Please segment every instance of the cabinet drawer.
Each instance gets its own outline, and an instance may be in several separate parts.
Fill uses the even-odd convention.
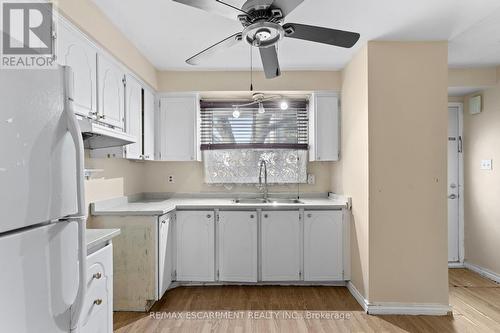
[[[113,277],[112,246],[111,244],[92,254],[87,257],[87,293],[83,309],[80,325],[82,333],[90,332],[95,333],[112,333],[112,297]]]

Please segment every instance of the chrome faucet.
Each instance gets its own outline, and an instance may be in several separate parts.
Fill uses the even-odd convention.
[[[265,160],[261,160],[260,162],[259,173],[259,185],[262,186],[262,168],[264,165],[264,180],[265,184],[264,191],[264,200],[267,200],[268,198],[268,192],[267,173],[267,165]]]

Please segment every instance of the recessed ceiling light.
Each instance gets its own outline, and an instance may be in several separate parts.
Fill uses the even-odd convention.
[[[280,104],[280,108],[283,110],[287,110],[289,106],[287,102],[288,101],[282,101]]]

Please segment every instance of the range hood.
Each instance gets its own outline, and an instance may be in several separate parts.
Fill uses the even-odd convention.
[[[138,140],[133,136],[98,123],[91,119],[78,117],[78,119],[83,138],[85,148],[90,149],[95,149],[123,146],[134,143]]]

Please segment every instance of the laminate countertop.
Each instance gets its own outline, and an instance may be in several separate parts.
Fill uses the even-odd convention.
[[[345,197],[337,195],[333,197],[309,198],[300,198],[301,203],[234,203],[234,198],[189,198],[147,199],[137,200],[124,197],[93,203],[91,205],[91,215],[109,215],[128,216],[132,215],[143,216],[149,216],[162,215],[175,210],[204,210],[223,209],[227,210],[264,209],[312,209],[335,210],[344,209],[349,207],[349,199]]]
[[[88,250],[108,241],[117,236],[120,234],[120,229],[86,229],[86,236],[87,250]]]

